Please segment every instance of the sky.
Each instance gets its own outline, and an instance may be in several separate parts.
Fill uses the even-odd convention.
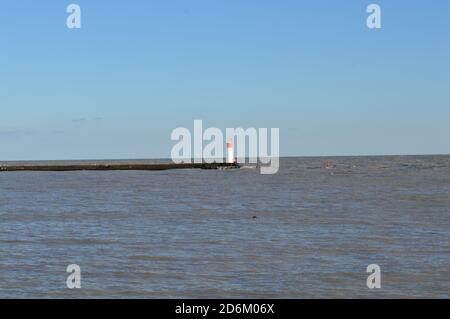
[[[193,129],[193,120],[202,119],[204,127],[233,128],[280,128],[280,152],[282,156],[378,155],[387,154],[450,154],[450,1],[444,0],[369,0],[223,0],[111,1],[93,0],[49,1],[14,0],[0,3],[0,160],[168,158],[175,142],[170,139],[171,131],[178,127]],[[366,27],[367,5],[375,3],[381,7],[382,29],[370,29]],[[66,8],[73,2],[81,7],[81,29],[68,29]]]

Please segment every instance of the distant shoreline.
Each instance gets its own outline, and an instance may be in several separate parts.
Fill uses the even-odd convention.
[[[76,163],[109,164],[121,163],[126,162],[132,164],[146,164],[150,161],[155,162],[151,164],[174,164],[170,158],[127,158],[105,159],[94,159],[47,159],[25,160],[0,160],[0,166],[7,166],[13,164],[20,164],[49,163],[53,163],[57,164],[62,163]],[[294,156],[280,156],[280,159],[305,158],[303,159],[322,158],[348,158],[371,157],[441,157],[450,156],[450,154],[388,154],[386,155],[316,155]],[[190,159],[186,159],[187,162]]]

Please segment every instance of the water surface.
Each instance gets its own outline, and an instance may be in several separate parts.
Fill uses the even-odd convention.
[[[216,170],[45,172],[0,172],[0,298],[172,298],[185,297],[190,298],[273,297],[277,298],[428,297],[449,298],[450,287],[450,156],[392,157],[344,157],[330,158],[336,166],[329,170],[323,168],[324,158],[283,158],[277,175],[260,175],[258,169]],[[381,266],[382,273],[382,289],[371,290],[366,287],[366,266],[375,263]],[[82,274],[82,289],[71,290],[66,287],[66,266],[74,263],[80,265]]]

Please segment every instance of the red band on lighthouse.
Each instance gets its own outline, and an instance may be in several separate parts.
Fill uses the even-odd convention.
[[[233,143],[231,142],[227,142],[227,163],[235,163],[234,152]]]

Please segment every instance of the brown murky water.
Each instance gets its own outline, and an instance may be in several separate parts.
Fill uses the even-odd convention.
[[[257,169],[248,168],[220,171],[180,170],[157,172],[127,171],[103,172],[20,172],[0,173],[0,298],[86,298],[269,297],[281,298],[362,297],[450,297],[450,156],[398,157],[346,157],[332,158],[334,169],[323,169],[324,158],[282,158],[280,172],[275,175],[260,175]],[[366,267],[373,262],[381,266],[382,289],[371,290],[366,287]],[[66,266],[74,263],[80,265],[82,289],[69,290],[66,286]]]

